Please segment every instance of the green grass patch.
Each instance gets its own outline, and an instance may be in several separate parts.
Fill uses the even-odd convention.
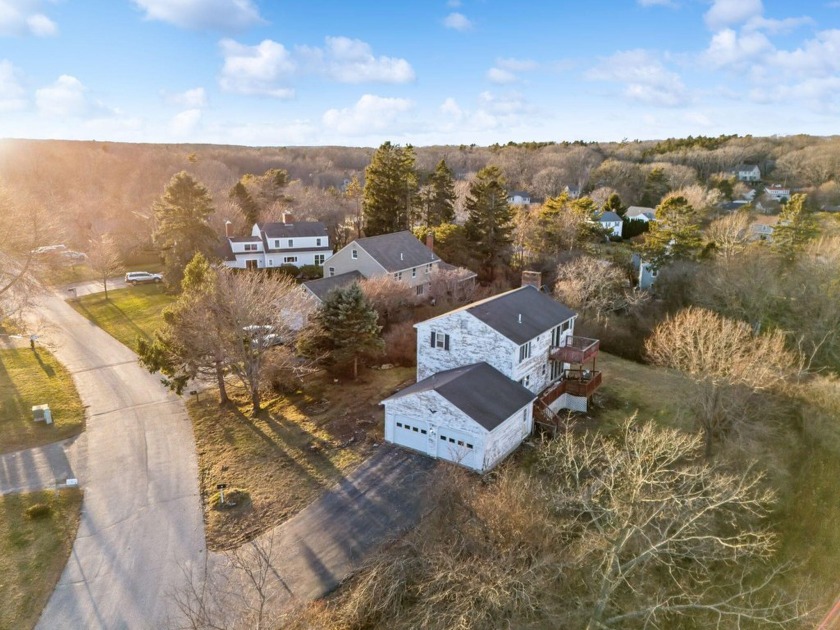
[[[0,496],[0,600],[4,603],[0,608],[0,628],[30,629],[34,627],[64,568],[76,535],[83,493],[76,489],[67,489],[59,492],[49,491]],[[26,515],[28,509],[39,504],[50,506],[48,514],[37,519]]]
[[[84,427],[84,409],[70,375],[48,350],[40,346],[34,351],[28,348],[0,349],[0,452],[8,452],[45,444],[77,435]],[[32,420],[32,405],[49,404],[53,418],[53,425]]]
[[[283,522],[311,503],[322,492],[338,481],[370,454],[374,444],[381,442],[383,419],[379,401],[414,377],[414,368],[395,368],[389,370],[365,371],[358,381],[334,382],[332,376],[322,373],[309,377],[305,389],[295,394],[265,401],[263,412],[256,418],[252,417],[244,395],[235,406],[220,408],[213,392],[202,393],[200,401],[192,400],[188,405],[196,439],[208,545],[212,549],[232,548]],[[248,498],[227,509],[217,509],[219,498],[217,486],[221,482],[246,494]]]
[[[102,293],[90,294],[69,302],[78,312],[132,350],[136,350],[136,340],[138,336],[151,339],[154,331],[163,324],[162,315],[163,309],[173,303],[176,297],[165,292],[162,284],[149,284],[108,291],[108,300]]]
[[[63,264],[59,262],[42,266],[37,272],[39,279],[50,286],[60,286],[82,282],[101,280],[99,274],[86,263],[72,264]],[[160,262],[125,266],[117,276],[132,271],[147,271],[151,273],[160,273],[164,267]]]

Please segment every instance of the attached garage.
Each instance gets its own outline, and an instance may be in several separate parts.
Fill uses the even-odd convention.
[[[516,448],[531,431],[533,426],[532,404],[536,396],[520,384],[508,378],[487,363],[482,362],[437,373],[403,390],[383,401],[385,409],[385,440],[395,444],[481,472],[489,470]]]

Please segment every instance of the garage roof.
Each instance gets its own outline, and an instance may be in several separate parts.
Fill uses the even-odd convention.
[[[536,395],[520,384],[510,379],[485,362],[481,362],[440,372],[404,389],[390,397],[384,402],[427,391],[435,391],[490,432],[520,409],[535,399]]]

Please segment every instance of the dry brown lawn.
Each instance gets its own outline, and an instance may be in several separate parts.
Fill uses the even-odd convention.
[[[210,549],[224,549],[236,546],[285,521],[313,501],[319,494],[339,480],[368,456],[375,445],[382,441],[383,413],[378,402],[414,379],[414,367],[364,371],[357,382],[345,380],[335,383],[332,377],[323,372],[309,377],[306,388],[290,396],[279,396],[264,403],[264,411],[253,419],[245,396],[238,397],[236,406],[219,408],[213,392],[202,393],[199,401],[193,401],[187,406],[193,421],[199,460],[201,490],[204,503],[207,540]],[[226,483],[228,496],[233,490],[244,491],[235,495],[237,505],[220,509],[217,486]]]

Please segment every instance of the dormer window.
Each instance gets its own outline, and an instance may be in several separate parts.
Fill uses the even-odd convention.
[[[320,238],[316,238],[316,246],[319,247],[321,246],[322,239]]]
[[[288,247],[290,248],[294,247],[293,243],[293,239],[289,239],[288,242]]]
[[[274,242],[274,246],[277,250],[278,249],[281,247],[281,241],[278,239],[277,238]]]

